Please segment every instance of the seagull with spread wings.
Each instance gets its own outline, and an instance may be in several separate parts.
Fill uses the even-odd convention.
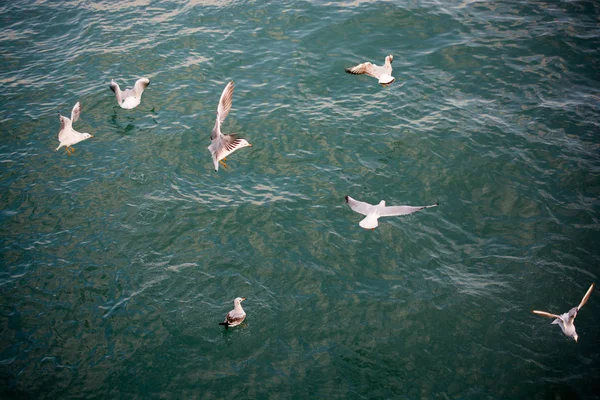
[[[392,75],[392,68],[393,56],[389,55],[385,57],[385,61],[384,66],[380,66],[373,64],[369,62],[362,63],[350,68],[347,68],[345,71],[350,74],[360,75],[365,74],[370,76],[376,78],[381,85],[389,85],[393,83],[395,79]]]
[[[78,101],[73,108],[70,119],[58,113],[61,125],[61,128],[58,135],[58,139],[61,144],[54,150],[57,151],[62,147],[66,147],[67,154],[71,154],[75,151],[71,146],[84,140],[93,137],[93,135],[86,133],[81,133],[76,131],[72,128],[72,124],[78,120],[81,112],[81,106]]]
[[[578,306],[571,309],[566,313],[559,315],[537,310],[532,310],[535,314],[551,318],[555,318],[551,324],[558,324],[561,329],[566,336],[570,337],[577,342],[578,340],[578,336],[574,325],[574,321],[580,309],[585,305],[588,300],[595,285],[593,282],[592,284],[586,293]]]
[[[135,83],[133,88],[122,91],[117,83],[112,79],[110,85],[111,90],[115,93],[116,99],[120,107],[124,109],[132,109],[136,107],[140,104],[142,94],[146,88],[150,83],[149,78],[139,78]]]
[[[218,171],[219,163],[225,168],[228,168],[224,162],[227,156],[238,149],[252,145],[244,139],[238,138],[236,134],[223,135],[221,131],[221,126],[228,114],[232,105],[232,99],[234,88],[234,82],[230,81],[226,86],[221,95],[217,110],[217,114],[216,121],[211,134],[211,144],[208,148],[212,155],[215,171]]]
[[[396,206],[386,207],[386,203],[382,200],[378,205],[373,205],[355,200],[349,196],[345,196],[346,201],[352,210],[358,213],[367,216],[359,222],[360,226],[366,229],[372,229],[372,230],[378,226],[378,218],[386,216],[392,216],[407,215],[428,208],[434,207],[439,205],[439,203],[427,206]]]

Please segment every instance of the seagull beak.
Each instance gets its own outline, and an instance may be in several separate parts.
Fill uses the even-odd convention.
[[[246,298],[242,298],[242,301],[246,300]]]
[[[253,145],[251,144],[249,144],[249,147],[253,147]]]

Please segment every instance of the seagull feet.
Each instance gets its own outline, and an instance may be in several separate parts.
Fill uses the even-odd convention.
[[[227,166],[223,160],[226,160],[224,159],[222,160],[220,160],[219,162],[226,170],[227,168]]]
[[[71,147],[67,146],[66,149],[68,155],[70,155],[74,153],[76,151]]]

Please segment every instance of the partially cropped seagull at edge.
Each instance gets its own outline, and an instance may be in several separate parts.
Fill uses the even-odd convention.
[[[113,80],[111,80],[110,87],[115,94],[117,102],[121,108],[126,109],[132,109],[136,107],[140,104],[142,94],[146,88],[150,83],[149,79],[145,78],[141,78],[136,81],[133,88],[122,91],[117,83]]]
[[[223,135],[221,131],[221,126],[228,114],[232,105],[232,97],[234,89],[234,82],[230,81],[226,86],[221,95],[217,110],[217,114],[216,121],[211,134],[211,144],[208,148],[212,155],[215,171],[218,171],[219,163],[225,168],[228,166],[224,163],[227,156],[238,149],[252,145],[244,139],[238,138],[236,134]]]
[[[383,66],[379,66],[368,62],[362,63],[350,68],[347,68],[345,71],[350,74],[360,75],[365,74],[378,79],[378,83],[382,85],[389,85],[393,83],[395,79],[392,75],[392,68],[393,56],[389,55],[385,57],[385,62]]]
[[[378,225],[378,220],[380,217],[406,215],[428,208],[434,207],[439,205],[439,203],[426,206],[396,206],[386,207],[386,203],[382,200],[378,205],[373,205],[355,200],[349,196],[345,196],[346,201],[352,210],[358,213],[367,216],[359,222],[360,226],[366,229],[370,229],[374,230]]]
[[[58,151],[61,147],[65,146],[67,154],[71,154],[75,151],[71,146],[84,140],[93,137],[93,135],[86,133],[81,133],[76,131],[72,128],[72,124],[78,120],[81,112],[81,106],[78,101],[73,108],[70,119],[59,114],[58,113],[61,125],[61,128],[58,134],[58,138],[60,145],[54,150]]]
[[[233,327],[239,325],[245,320],[246,314],[241,306],[241,302],[245,300],[245,298],[237,297],[234,301],[234,309],[228,312],[225,318],[224,322],[219,323],[219,325],[224,325],[227,330],[229,327]]]
[[[578,336],[574,325],[574,321],[577,315],[579,310],[585,305],[589,298],[593,289],[595,284],[593,282],[592,284],[586,293],[578,306],[571,309],[566,313],[559,315],[549,313],[544,311],[532,310],[535,314],[551,318],[555,318],[551,324],[558,324],[561,329],[566,336],[570,337],[577,342],[578,340]]]

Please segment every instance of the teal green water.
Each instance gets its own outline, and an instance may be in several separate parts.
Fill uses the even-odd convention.
[[[0,4],[1,263],[0,272],[0,397],[41,399],[86,398],[126,399],[249,398],[541,399],[600,398],[600,293],[596,290],[577,318],[578,344],[563,335],[550,320],[531,314],[532,308],[561,313],[578,304],[591,282],[599,283],[600,179],[600,6],[594,1],[520,1],[274,2],[141,0],[137,1],[13,1]],[[229,79],[236,82],[233,106],[222,131],[239,133],[255,145],[230,155],[227,169],[214,173],[208,147],[219,97]],[[360,217],[345,204],[344,195],[372,203],[424,205],[439,201],[441,206],[404,217],[382,218],[376,231],[360,229]],[[57,152],[58,112],[67,115],[78,100],[84,109],[74,128],[96,136],[74,146],[74,155]],[[393,54],[395,83],[384,89],[372,77],[347,75],[343,69],[365,60],[381,64],[386,54]],[[119,109],[108,84],[113,77],[125,88],[144,75],[152,80],[136,110]],[[219,326],[237,296],[245,297],[246,323],[227,331]]]

